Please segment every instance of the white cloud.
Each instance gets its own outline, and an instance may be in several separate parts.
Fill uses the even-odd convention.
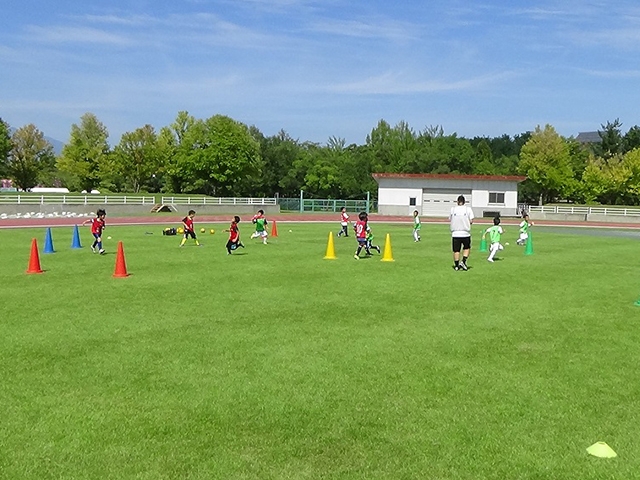
[[[135,43],[127,36],[109,32],[95,28],[68,26],[52,26],[48,27],[38,26],[31,26],[26,29],[30,40],[47,43],[71,43],[94,44],[103,44],[119,46],[127,46]]]
[[[367,38],[384,38],[396,41],[406,41],[418,38],[416,32],[416,27],[408,23],[391,20],[379,20],[375,19],[367,20],[340,20],[324,19],[310,24],[310,30],[320,33],[326,33],[334,35]]]
[[[418,93],[427,93],[475,90],[487,87],[501,81],[515,76],[515,72],[507,72],[457,80],[409,80],[406,75],[388,72],[378,76],[348,83],[336,84],[325,88],[331,92],[347,94],[374,95],[400,95]]]

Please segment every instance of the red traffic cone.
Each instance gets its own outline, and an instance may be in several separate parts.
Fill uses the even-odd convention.
[[[31,250],[28,269],[26,273],[29,274],[38,274],[43,273],[40,264],[38,248],[37,244],[37,240],[32,238]]]
[[[121,278],[129,276],[126,265],[123,247],[122,241],[118,242],[115,270],[113,276],[117,278]]]
[[[277,225],[275,219],[272,224],[272,228],[271,235],[272,239],[274,237],[278,237]]]

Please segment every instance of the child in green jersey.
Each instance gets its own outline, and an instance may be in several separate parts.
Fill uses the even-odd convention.
[[[377,245],[373,245],[372,242],[374,238],[374,236],[368,224],[367,223],[366,238],[366,250],[368,253],[368,255],[371,255],[370,252],[371,249],[375,249],[379,253],[381,253],[381,248]]]
[[[488,228],[483,235],[483,237],[488,233],[491,244],[490,247],[490,252],[489,256],[487,260],[490,262],[494,262],[494,258],[497,252],[504,248],[500,242],[501,240],[501,235],[505,232],[500,225],[500,217],[495,217],[493,221],[494,225]]]
[[[523,221],[519,224],[520,229],[519,230],[520,234],[517,241],[517,245],[526,245],[529,235],[529,230],[532,225],[533,227],[533,222],[529,222],[529,217],[527,213],[523,213]]]
[[[267,245],[267,228],[268,222],[264,215],[264,211],[259,209],[257,213],[252,219],[252,223],[254,223],[256,228],[255,232],[251,235],[251,239],[257,238],[259,237],[263,239],[263,244]]]
[[[420,235],[421,224],[420,219],[418,215],[418,211],[414,209],[413,215],[414,219],[413,228],[413,234],[414,242],[419,242],[421,238]]]

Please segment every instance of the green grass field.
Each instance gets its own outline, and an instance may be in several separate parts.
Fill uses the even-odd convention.
[[[534,256],[515,246],[516,227],[507,227],[503,260],[490,265],[478,251],[480,226],[476,227],[469,272],[453,272],[447,226],[425,225],[421,244],[412,242],[410,225],[372,225],[382,247],[385,233],[391,233],[395,263],[353,258],[355,238],[335,238],[337,261],[323,260],[331,224],[279,224],[280,237],[267,247],[249,240],[250,224],[239,224],[247,248],[227,257],[223,225],[213,225],[216,235],[202,235],[203,247],[178,247],[180,237],[163,237],[159,226],[109,228],[108,256],[92,255],[87,228],[82,230],[83,250],[70,250],[72,228],[52,228],[56,253],[40,256],[44,275],[25,275],[32,236],[43,246],[44,229],[0,230],[0,373],[0,479],[632,479],[640,473],[640,384],[638,380],[640,329],[638,325],[640,286],[636,257],[639,240],[534,230]],[[116,240],[123,240],[130,278],[113,279]],[[584,450],[597,441],[605,441],[620,455],[614,459],[597,459]]]

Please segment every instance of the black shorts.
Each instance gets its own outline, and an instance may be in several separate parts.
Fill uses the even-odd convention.
[[[454,253],[458,253],[462,250],[467,250],[471,248],[471,237],[470,236],[466,237],[452,237],[452,248]]]
[[[191,230],[185,230],[184,233],[184,238],[188,240],[189,236],[193,239],[196,239],[196,236],[195,231]]]

